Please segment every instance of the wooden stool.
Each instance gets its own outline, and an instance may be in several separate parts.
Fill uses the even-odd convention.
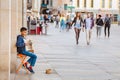
[[[25,60],[27,57],[28,56],[21,54],[16,55],[18,56],[18,59],[19,57],[21,62],[16,71],[16,73],[18,73],[24,64],[25,62]],[[28,74],[28,70],[29,69],[25,68],[27,74]]]

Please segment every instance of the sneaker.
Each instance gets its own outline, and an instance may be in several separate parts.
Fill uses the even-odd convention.
[[[80,42],[76,41],[76,45],[80,44],[78,43]]]
[[[90,45],[90,42],[87,42],[87,45]]]
[[[30,68],[27,68],[30,72],[34,74],[35,73],[32,68],[28,67]]]

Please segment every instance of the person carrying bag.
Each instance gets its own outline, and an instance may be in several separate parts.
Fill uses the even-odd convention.
[[[97,37],[101,37],[101,31],[102,27],[104,24],[102,18],[101,20],[101,15],[97,16],[99,17],[96,21],[97,28],[96,26],[97,32]]]

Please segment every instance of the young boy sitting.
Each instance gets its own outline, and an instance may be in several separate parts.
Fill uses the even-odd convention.
[[[33,69],[31,68],[35,65],[37,57],[34,53],[32,53],[26,50],[26,46],[30,45],[29,44],[29,42],[26,42],[25,36],[26,38],[27,34],[27,28],[23,27],[20,29],[21,35],[18,35],[17,38],[16,47],[17,45],[17,50],[18,54],[22,54],[30,57],[30,59],[26,62],[25,63],[23,66],[28,69],[31,73],[35,73]],[[30,65],[28,68],[28,64],[30,64]]]

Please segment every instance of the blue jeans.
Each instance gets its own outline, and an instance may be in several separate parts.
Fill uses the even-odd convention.
[[[66,24],[62,23],[64,24],[61,23],[60,25],[60,29],[63,30],[66,28]]]
[[[27,60],[29,61],[26,61],[31,65],[29,66],[34,66],[36,62],[37,56],[35,54],[28,51],[23,51],[22,54],[30,57],[31,58]]]

